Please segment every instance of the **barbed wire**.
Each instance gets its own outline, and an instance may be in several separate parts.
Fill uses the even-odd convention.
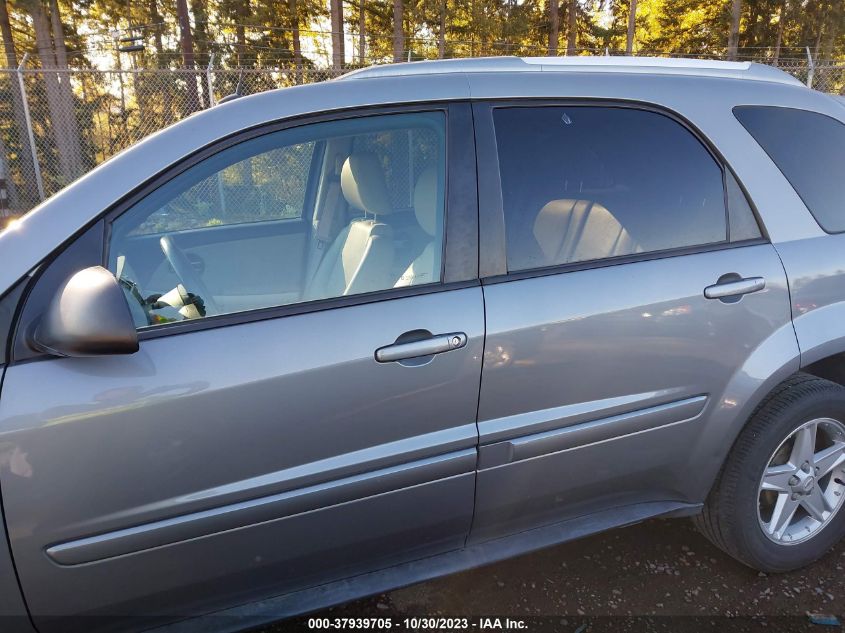
[[[243,68],[272,69],[280,65],[294,64],[294,54],[289,48],[253,45],[247,47],[246,55],[234,49],[230,54],[238,57],[238,64],[233,65],[217,55],[218,68]],[[504,53],[522,57],[534,51],[546,55],[548,47],[535,45],[499,43],[494,42],[477,48],[474,57],[489,56],[500,56]],[[714,52],[695,53],[645,49],[635,52],[634,56],[647,56],[677,58],[696,58],[722,60],[730,59],[726,53]],[[806,50],[803,55],[793,56],[781,54],[776,58],[739,53],[732,58],[737,61],[754,61],[766,64],[807,64]],[[143,70],[164,70],[168,71],[193,70],[179,65],[183,58],[182,51],[150,51],[150,55],[159,60],[171,60],[178,63],[161,68],[142,67]],[[212,54],[218,55],[221,47],[237,48],[237,44],[206,40],[202,42],[211,45],[205,52],[195,51],[195,68],[205,66]],[[592,47],[576,47],[574,55],[611,56],[620,56],[628,54],[623,49]],[[102,67],[72,65],[65,69],[50,67],[51,72],[100,70],[104,72],[133,70],[122,66]],[[365,54],[363,58],[364,65],[394,61],[392,51],[384,55]],[[332,53],[327,49],[318,60],[302,55],[303,64],[316,68],[329,68],[321,66],[319,62],[327,63]],[[814,66],[837,66],[845,64],[845,59],[833,58],[813,59]],[[410,53],[414,61],[433,58],[422,55],[425,51],[408,46],[403,52],[403,59]],[[361,58],[358,51],[352,51],[351,64],[348,60],[342,65],[352,68],[361,66]],[[37,55],[29,55],[30,65],[26,72],[43,69]],[[466,51],[458,51],[450,54],[448,50],[445,59],[466,57]],[[266,65],[268,58],[276,57],[278,64]],[[115,53],[116,49],[101,49],[102,53]],[[78,52],[69,50],[68,57]],[[150,61],[150,57],[145,57],[145,61]]]

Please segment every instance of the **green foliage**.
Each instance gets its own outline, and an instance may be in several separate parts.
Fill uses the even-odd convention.
[[[194,53],[201,66],[214,54],[217,67],[289,67],[294,63],[293,28],[300,29],[304,66],[325,66],[330,50],[327,0],[190,0]],[[445,57],[509,54],[543,54],[547,48],[550,23],[549,0],[404,0],[403,27],[406,49],[413,59],[437,58],[441,13],[445,13]],[[70,66],[78,69],[118,61],[116,31],[120,37],[139,37],[145,51],[120,55],[123,67],[178,67],[181,63],[176,5],[172,0],[148,0],[131,4],[120,0],[60,0],[58,4]],[[780,33],[781,51],[795,57],[806,45],[823,57],[841,59],[845,54],[845,3],[841,0],[743,0],[739,47],[743,57],[772,55]],[[671,54],[720,55],[725,53],[732,0],[638,0],[636,50]],[[582,51],[624,50],[630,0],[576,0],[577,46]],[[357,62],[361,2],[365,16],[367,61],[392,60],[393,0],[345,0],[344,11],[348,63]],[[30,15],[32,3],[42,2],[48,12],[47,0],[8,0],[17,54],[37,53]],[[565,50],[570,0],[554,0],[559,3],[561,51]]]
[[[161,72],[129,73],[90,72],[26,74],[25,81],[38,157],[48,194],[140,138],[213,103],[204,74],[184,71],[175,0],[58,0],[56,17],[49,0],[2,0],[8,8],[11,42],[3,42],[7,61],[31,53],[29,68],[62,67],[64,56],[70,69],[157,69]],[[190,35],[197,66],[204,68],[214,56],[214,96],[218,98],[236,91],[250,93],[327,78],[331,57],[329,0],[188,0],[191,23]],[[630,0],[404,0],[402,30],[404,55],[416,60],[444,57],[548,54],[551,1],[558,2],[559,28],[558,53],[567,49],[570,10],[574,8],[577,54],[617,53],[625,50]],[[845,64],[845,0],[741,0],[738,58],[785,62],[805,60],[807,47],[818,61]],[[635,54],[678,54],[712,57],[726,56],[733,0],[638,0],[634,49]],[[16,75],[0,73],[0,140],[18,208],[29,208],[35,200],[32,159],[20,109]],[[393,61],[394,0],[344,0],[346,69],[362,65],[358,35],[364,10],[364,64]],[[41,46],[36,42],[34,17],[40,12],[61,22],[61,38],[51,31]],[[117,48],[131,44],[144,45],[141,51],[122,53]],[[210,210],[207,221],[226,221],[225,216]],[[288,195],[278,190],[275,209]],[[79,147],[67,143],[68,135],[79,138]],[[275,68],[274,73],[254,72],[254,68]],[[834,80],[826,88],[844,88]]]

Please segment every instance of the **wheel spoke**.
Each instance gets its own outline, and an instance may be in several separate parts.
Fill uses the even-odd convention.
[[[812,464],[815,451],[817,424],[811,423],[797,431],[795,435],[795,439],[789,460],[796,468],[800,468],[806,461]]]
[[[771,466],[766,469],[762,482],[761,490],[781,492],[789,492],[789,487],[788,482],[795,472],[795,468],[791,463],[781,465]]]
[[[766,526],[769,534],[777,539],[782,538],[783,534],[788,527],[799,505],[798,501],[793,501],[790,495],[785,493],[779,494],[773,510],[771,520]]]
[[[815,477],[821,478],[845,463],[845,442],[837,441],[831,446],[815,454],[813,460],[815,467],[819,469]]]
[[[757,514],[760,528],[769,539],[780,544],[798,544],[813,538],[816,532],[828,524],[845,503],[845,422],[833,418],[821,417],[811,419],[790,433],[773,452],[759,482]]]
[[[824,513],[830,510],[829,509],[826,500],[820,488],[816,486],[811,493],[802,499],[800,503],[809,514],[815,519],[820,522],[823,522],[825,518]]]

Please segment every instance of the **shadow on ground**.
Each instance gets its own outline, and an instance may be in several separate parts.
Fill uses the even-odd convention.
[[[528,631],[562,630],[583,633],[598,631],[816,631],[820,633],[845,630],[831,619],[808,616],[845,614],[845,542],[808,569],[781,575],[765,575],[739,564],[706,541],[687,520],[656,520],[623,529],[615,530],[470,571],[438,579],[324,611],[314,617],[341,618],[391,618],[396,622],[410,616],[471,616],[479,631],[479,616],[526,618]],[[266,633],[308,629],[306,621],[282,622],[265,629]]]

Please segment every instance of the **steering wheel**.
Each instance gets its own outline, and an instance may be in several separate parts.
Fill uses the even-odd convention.
[[[201,298],[206,308],[206,315],[219,314],[220,311],[210,292],[203,282],[182,250],[177,247],[169,235],[160,237],[160,246],[167,260],[186,289]]]

